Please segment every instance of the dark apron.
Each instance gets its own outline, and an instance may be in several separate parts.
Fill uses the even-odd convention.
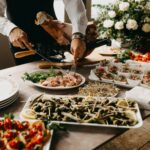
[[[44,45],[46,44],[50,44],[54,42],[54,39],[39,26],[35,25],[34,21],[35,21],[36,16],[37,12],[41,11],[45,11],[46,12],[50,15],[53,16],[54,19],[56,19],[56,15],[55,14],[53,4],[54,6],[54,0],[6,0],[7,8],[7,13],[8,19],[20,28],[27,33],[29,40],[32,44],[40,43]],[[41,59],[41,57],[37,55],[33,55],[23,58],[19,59],[15,59],[15,61],[17,65],[33,61]],[[11,45],[11,50],[14,55],[15,52],[22,51],[22,49],[18,48],[16,48]]]

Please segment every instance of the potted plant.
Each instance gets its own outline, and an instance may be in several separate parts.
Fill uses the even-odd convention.
[[[150,50],[150,0],[117,0],[115,4],[101,5],[102,4],[95,5],[98,9],[98,18],[96,19],[97,27],[100,38],[109,38],[113,39],[118,40],[122,43],[122,47],[125,44],[129,47],[140,50]]]

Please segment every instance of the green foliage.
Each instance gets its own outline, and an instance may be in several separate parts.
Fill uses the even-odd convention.
[[[66,131],[66,128],[64,126],[57,123],[53,123],[49,122],[48,124],[47,122],[47,128],[51,130],[60,131]]]
[[[14,115],[10,113],[8,114],[4,114],[4,118],[7,118],[14,119]]]
[[[31,81],[35,83],[39,82],[40,80],[44,80],[49,77],[55,77],[56,75],[55,70],[52,68],[50,68],[49,71],[45,72],[47,71],[39,71],[31,73],[26,73],[28,72],[24,73],[24,74],[22,78],[23,80],[27,80]]]
[[[126,50],[116,56],[116,59],[120,61],[119,62],[125,63],[127,59],[128,60],[131,59],[131,55],[130,57],[131,50],[127,49],[129,50]]]

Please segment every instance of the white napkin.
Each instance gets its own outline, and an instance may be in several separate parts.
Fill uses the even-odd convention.
[[[112,39],[111,42],[111,47],[116,48],[121,48],[121,42],[120,42],[116,40]]]
[[[62,62],[73,62],[74,60],[74,58],[72,54],[68,52],[66,52],[64,53],[65,59],[62,60]]]
[[[138,86],[134,87],[136,88],[131,89],[131,90],[126,92],[126,94],[125,94],[127,99],[132,99],[138,102],[138,103],[140,107],[140,108],[150,110],[150,89]]]
[[[100,79],[95,75],[94,70],[91,70],[89,77],[89,79],[95,81],[99,81]]]

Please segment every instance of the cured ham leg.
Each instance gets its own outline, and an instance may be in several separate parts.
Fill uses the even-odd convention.
[[[67,23],[63,23],[64,25],[64,27],[62,29],[58,28],[58,22],[55,21],[57,20],[53,20],[53,18],[49,15],[47,13],[40,11],[42,12],[38,12],[36,16],[35,24],[38,25],[39,25],[49,34],[58,42],[58,44],[62,45],[66,45],[70,43],[72,34],[72,25]],[[88,42],[95,41],[98,35],[96,29],[96,25],[92,22],[90,22],[87,27],[86,32],[86,42]]]
[[[58,44],[63,45],[68,45],[70,43],[70,39],[68,35],[66,34],[68,33],[66,33],[59,28],[58,28],[57,24],[59,24],[54,20],[53,19],[51,16],[46,13],[41,11],[42,12],[38,12],[36,16],[35,24],[38,25],[39,25],[49,34],[56,40]]]

